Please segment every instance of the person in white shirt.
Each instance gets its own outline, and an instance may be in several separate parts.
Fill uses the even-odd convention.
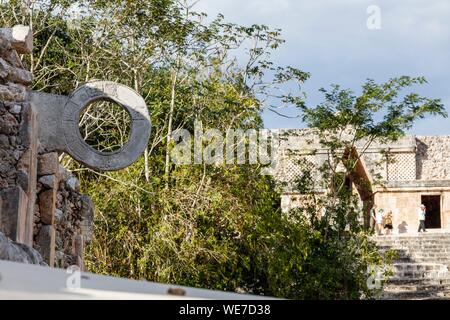
[[[420,231],[426,232],[425,225],[426,209],[425,205],[421,204],[420,208],[418,209],[417,214],[419,220],[419,224],[418,233],[422,232]]]
[[[383,224],[384,210],[380,208],[376,213],[376,221],[377,231],[378,235],[382,235],[383,228]]]

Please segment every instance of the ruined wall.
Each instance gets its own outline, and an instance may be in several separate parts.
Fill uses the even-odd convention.
[[[32,217],[34,198],[33,187],[36,176],[36,150],[37,144],[34,124],[35,114],[27,98],[27,86],[32,82],[32,76],[24,67],[18,54],[30,53],[32,46],[32,39],[29,33],[29,29],[25,27],[17,27],[13,29],[0,29],[0,151],[1,160],[0,165],[0,192],[2,203],[1,207],[0,230],[12,240],[32,246]]]
[[[50,266],[66,267],[75,264],[83,267],[83,251],[85,242],[90,240],[92,231],[93,209],[92,201],[79,192],[79,181],[69,172],[60,166],[57,152],[46,153],[40,146],[38,138],[37,117],[36,111],[29,99],[29,87],[33,78],[20,59],[19,54],[29,54],[32,50],[32,31],[27,27],[19,26],[12,28],[0,29],[0,259],[37,263],[43,261]]]
[[[71,173],[59,164],[59,154],[55,152],[45,153],[39,152],[38,159],[36,193],[36,200],[34,212],[33,237],[33,245],[42,255],[45,261],[52,265],[63,268],[73,265],[83,266],[83,253],[85,242],[90,241],[92,236],[93,206],[91,199],[87,196],[80,193],[80,184],[78,179]]]

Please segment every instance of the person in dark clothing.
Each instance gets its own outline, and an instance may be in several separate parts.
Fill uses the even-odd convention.
[[[392,220],[393,216],[392,211],[389,211],[386,217],[385,218],[384,223],[385,233],[386,235],[390,235],[392,232],[393,228],[393,224]]]

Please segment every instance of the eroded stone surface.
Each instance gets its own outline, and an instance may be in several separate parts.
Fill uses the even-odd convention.
[[[12,241],[1,232],[0,233],[0,260],[6,260],[25,263],[45,265],[41,256],[36,250],[26,245]]]
[[[90,198],[80,194],[80,183],[76,177],[59,164],[59,151],[73,150],[66,147],[67,126],[63,123],[65,110],[70,111],[66,115],[75,116],[78,125],[79,109],[64,109],[71,102],[84,100],[86,104],[98,98],[109,98],[124,106],[134,117],[137,122],[133,129],[141,134],[139,143],[133,141],[119,152],[108,154],[101,154],[89,147],[86,153],[77,153],[81,160],[86,159],[86,165],[96,168],[96,163],[91,161],[93,156],[103,161],[98,168],[104,170],[115,170],[133,161],[133,157],[138,157],[143,146],[146,145],[150,128],[150,119],[143,99],[129,88],[110,82],[96,82],[85,85],[77,90],[69,97],[43,94],[37,104],[41,109],[37,110],[27,86],[32,80],[30,72],[25,69],[19,54],[30,52],[32,41],[31,36],[32,32],[26,27],[19,26],[11,29],[0,29],[0,201],[0,232],[4,232],[0,238],[0,259],[5,259],[33,263],[42,263],[42,257],[31,246],[40,251],[49,265],[64,268],[76,264],[83,268],[83,252],[86,242],[92,238],[93,204]],[[72,126],[71,135],[81,144],[77,126]]]
[[[45,225],[41,227],[41,228],[36,238],[37,249],[40,253],[46,263],[50,266],[54,266],[55,260],[55,230],[53,226],[49,225]]]
[[[26,100],[27,92],[26,93],[26,88],[22,85],[10,83],[7,85],[1,85],[0,83],[0,101],[11,101],[22,102]]]
[[[38,181],[45,187],[51,189],[55,189],[57,186],[57,180],[55,175],[45,175],[41,177],[40,177]]]
[[[56,207],[55,208],[56,194],[56,190],[47,190],[42,192],[41,192],[39,196],[39,204],[40,216],[42,223],[46,224],[47,225],[52,225],[54,221],[54,215]]]
[[[0,208],[1,212],[0,219],[0,230],[5,233],[8,237],[14,241],[21,242],[25,241],[26,221],[28,198],[24,191],[18,186],[5,189],[0,191],[1,206]]]
[[[80,184],[79,180],[74,177],[70,177],[72,178],[68,179],[66,183],[70,190],[78,192],[80,191]]]
[[[30,27],[21,25],[17,25],[12,28],[0,28],[0,50],[7,50],[12,48],[19,53],[23,54],[26,53],[31,53],[33,46],[33,35],[32,31]]]
[[[47,153],[39,156],[38,163],[38,175],[52,175],[56,174],[59,170],[59,164],[58,153],[56,152],[50,152],[52,153]]]
[[[94,211],[94,205],[91,198],[83,194],[80,198],[81,204],[81,215],[82,219],[81,224],[81,228],[82,234],[87,241],[91,241],[93,236]]]

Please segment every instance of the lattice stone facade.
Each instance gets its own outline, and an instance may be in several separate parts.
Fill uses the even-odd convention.
[[[387,169],[387,181],[408,181],[416,179],[416,154],[412,152],[408,153],[395,153],[388,156],[388,162],[386,167]]]
[[[428,204],[429,210],[426,222],[430,228],[450,229],[450,136],[407,136],[391,144],[374,144],[366,150],[362,158],[362,162],[370,181],[377,181],[381,184],[373,184],[373,200],[378,207],[393,212],[394,233],[415,233],[418,225],[417,216],[417,210],[420,204],[424,202]],[[321,174],[312,168],[319,166],[326,160],[326,152],[320,145],[315,131],[310,129],[277,130],[280,137],[279,156],[277,165],[274,171],[274,176],[276,180],[283,183],[282,204],[282,209],[286,211],[299,204],[299,196],[295,182],[305,169],[317,175]]]
[[[281,159],[283,165],[280,167],[282,171],[278,172],[281,181],[289,183],[296,181],[302,173],[306,172],[304,171],[314,172],[319,164],[314,155],[300,155],[297,157],[288,157]]]

